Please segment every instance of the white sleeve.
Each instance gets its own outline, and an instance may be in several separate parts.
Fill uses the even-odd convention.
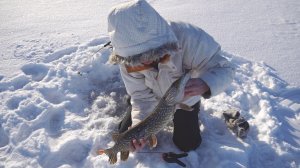
[[[182,38],[181,43],[184,55],[183,58],[184,65],[186,69],[192,69],[195,73],[194,78],[200,78],[210,87],[210,92],[205,93],[203,96],[204,98],[208,98],[216,95],[225,90],[228,85],[232,82],[234,74],[234,69],[230,62],[220,54],[221,48],[220,46],[211,36],[201,29],[195,26],[188,24],[183,25],[181,35]]]
[[[207,93],[202,96],[205,98],[209,98],[210,96],[214,96],[224,91],[231,83],[233,79],[235,72],[234,68],[233,67],[229,61],[218,53],[217,52],[210,60],[206,65],[204,68],[207,70],[200,76],[199,77],[208,85],[210,89],[210,93]]]
[[[127,93],[131,96],[132,111],[131,113],[133,122],[133,126],[145,118],[154,108],[158,101],[157,100],[151,89],[146,86],[145,83],[145,76],[142,74],[138,72],[134,72],[128,73],[124,65],[120,65],[120,70],[126,89]]]

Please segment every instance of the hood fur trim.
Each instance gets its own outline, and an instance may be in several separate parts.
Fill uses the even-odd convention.
[[[120,56],[115,54],[116,53],[112,53],[109,58],[109,63],[114,64],[123,64],[131,66],[143,65],[141,63],[141,61],[157,61],[166,54],[173,55],[172,53],[178,51],[178,44],[176,43],[168,43],[154,49],[151,49],[143,53],[131,56],[125,57]]]

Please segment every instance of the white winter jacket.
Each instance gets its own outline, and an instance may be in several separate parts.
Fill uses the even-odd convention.
[[[113,7],[108,17],[108,31],[113,47],[112,57],[120,63],[120,70],[128,93],[131,97],[133,122],[134,124],[149,114],[163,95],[174,81],[182,75],[185,69],[192,69],[192,78],[201,78],[210,87],[210,93],[202,95],[205,98],[216,95],[221,92],[231,83],[233,76],[233,69],[230,65],[230,62],[220,55],[220,45],[209,35],[201,29],[193,25],[181,22],[168,22],[160,16],[158,12],[145,0],[132,0]],[[156,59],[156,55],[162,55],[159,51],[163,51],[165,44],[175,44],[176,52],[171,52],[171,56],[169,61],[158,64],[158,70],[153,68],[136,72],[128,72],[126,67],[122,62],[131,65],[140,62],[139,58],[150,60]],[[200,100],[200,96],[195,96],[183,101],[188,105],[193,105]],[[155,48],[158,53],[155,54],[152,52]]]
[[[179,51],[171,56],[171,60],[165,63],[158,63],[158,71],[154,68],[137,72],[128,73],[126,69],[125,65],[121,64],[120,67],[121,74],[125,84],[127,92],[131,97],[133,123],[135,124],[147,116],[153,109],[157,103],[173,82],[181,76],[185,69],[192,69],[193,73],[192,78],[201,78],[210,87],[210,93],[207,95],[203,95],[204,99],[218,94],[223,91],[232,82],[234,71],[228,60],[221,56],[220,51],[220,45],[209,35],[201,29],[193,25],[181,22],[170,22],[169,24],[172,30],[175,34],[177,38],[179,47]],[[200,100],[200,96],[195,96],[186,100],[184,103],[191,106]]]

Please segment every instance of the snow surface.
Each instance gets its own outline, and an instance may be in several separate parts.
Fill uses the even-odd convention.
[[[14,0],[1,0],[0,5],[0,52],[2,60],[0,70],[0,167],[43,167],[47,168],[58,167],[62,168],[75,167],[110,167],[106,156],[96,156],[96,150],[112,146],[111,132],[115,131],[125,109],[122,98],[126,92],[119,74],[118,66],[106,64],[110,50],[106,49],[96,52],[108,39],[106,32],[106,16],[110,7],[121,1],[98,1],[94,0],[80,1],[70,0],[66,1],[58,0],[33,0],[29,2]],[[224,53],[233,63],[237,70],[233,83],[225,92],[208,100],[202,100],[200,116],[203,143],[197,150],[189,153],[189,157],[181,159],[189,167],[289,167],[296,168],[300,166],[300,87],[299,72],[299,50],[300,2],[296,0],[286,1],[281,0],[221,1],[192,0],[187,3],[175,0],[167,0],[155,1],[150,2],[166,19],[183,20],[196,24],[214,36],[223,46]],[[241,113],[249,121],[251,128],[246,140],[239,139],[225,127],[221,112],[230,108],[240,109]],[[113,167],[179,167],[174,164],[168,164],[162,161],[159,153],[133,153],[125,163],[120,161]],[[179,152],[172,142],[172,128],[168,127],[158,134],[158,147],[152,152]],[[144,152],[151,151],[145,147]]]

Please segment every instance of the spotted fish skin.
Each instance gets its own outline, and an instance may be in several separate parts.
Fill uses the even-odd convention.
[[[104,150],[99,150],[98,153],[101,154],[105,153],[109,157],[109,161],[112,165],[117,162],[117,152],[121,152],[121,160],[127,160],[129,152],[131,148],[131,142],[134,138],[138,140],[142,138],[147,139],[155,137],[155,135],[164,128],[165,128],[167,124],[171,121],[176,110],[176,105],[182,101],[184,93],[184,89],[187,82],[191,76],[191,72],[187,72],[173,83],[166,92],[157,105],[154,109],[153,112],[142,121],[138,124],[126,131],[120,134],[113,134],[113,138],[115,142],[114,146],[108,149]]]

